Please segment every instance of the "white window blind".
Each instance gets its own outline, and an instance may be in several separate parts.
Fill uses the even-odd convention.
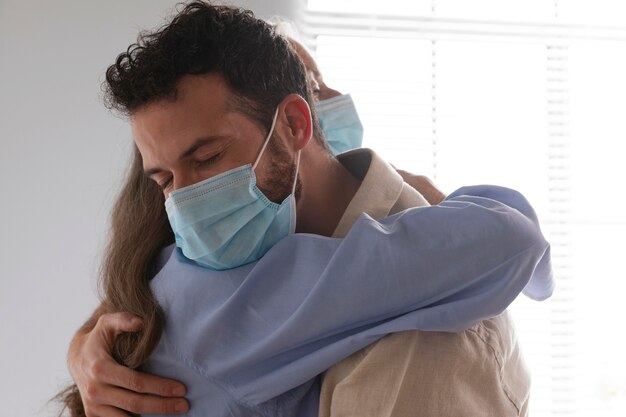
[[[418,1],[308,0],[308,10],[301,25],[303,36],[315,54],[329,86],[353,95],[365,127],[364,146],[371,147],[396,166],[430,176],[447,193],[463,185],[490,183],[516,188],[525,194],[539,213],[545,235],[550,240],[558,289],[551,300],[539,304],[521,297],[512,306],[520,341],[533,375],[530,416],[584,416],[613,417],[626,415],[626,366],[621,306],[626,283],[622,259],[626,255],[624,210],[626,195],[621,189],[626,176],[626,5],[623,1],[595,0],[546,1],[542,0],[444,0]]]

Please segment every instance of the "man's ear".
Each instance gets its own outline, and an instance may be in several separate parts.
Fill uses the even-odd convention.
[[[312,135],[312,124],[311,111],[307,102],[300,95],[294,94],[290,94],[284,98],[280,105],[279,116],[282,120],[281,126],[277,126],[282,136],[287,138],[292,144],[294,152],[302,149],[310,142]]]

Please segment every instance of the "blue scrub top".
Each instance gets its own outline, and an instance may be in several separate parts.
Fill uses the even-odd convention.
[[[364,213],[343,240],[307,234],[290,235],[275,246],[258,262],[227,271],[214,271],[199,267],[171,246],[164,251],[164,264],[151,283],[151,287],[166,316],[166,327],[159,343],[144,368],[151,373],[180,380],[187,386],[191,416],[266,416],[317,417],[320,382],[318,376],[337,362],[390,333],[409,330],[462,331],[485,319],[499,315],[522,292],[536,300],[548,299],[553,290],[550,247],[542,235],[536,214],[526,199],[514,190],[493,186],[475,186],[458,189],[439,205],[409,209],[378,222]]]

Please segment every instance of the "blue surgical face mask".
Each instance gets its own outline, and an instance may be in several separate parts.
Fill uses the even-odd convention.
[[[347,94],[320,101],[316,105],[317,116],[324,135],[332,151],[336,155],[362,146],[363,134],[363,128],[351,96]]]
[[[270,201],[257,186],[254,171],[258,164],[272,135],[278,114],[278,108],[273,120],[271,129],[255,162],[229,171],[187,187],[172,191],[165,203],[166,209],[170,223],[175,235],[176,243],[186,257],[205,267],[216,270],[231,269],[258,260],[274,245],[289,234],[294,233],[296,220],[295,188],[297,179],[300,155],[299,150],[296,159],[296,171],[291,194],[280,204]]]

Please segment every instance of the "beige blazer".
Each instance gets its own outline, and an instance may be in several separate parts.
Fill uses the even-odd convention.
[[[465,332],[454,333],[414,331],[392,334],[337,363],[324,374],[321,392],[319,417],[494,417],[527,416],[530,384],[530,376],[523,359],[509,314],[505,312],[497,317],[481,322]],[[374,218],[379,219],[411,207],[428,205],[425,199],[416,191],[405,183],[392,167],[370,150],[358,149],[337,157],[362,183],[335,230],[334,237],[343,237],[361,213],[367,213]]]

